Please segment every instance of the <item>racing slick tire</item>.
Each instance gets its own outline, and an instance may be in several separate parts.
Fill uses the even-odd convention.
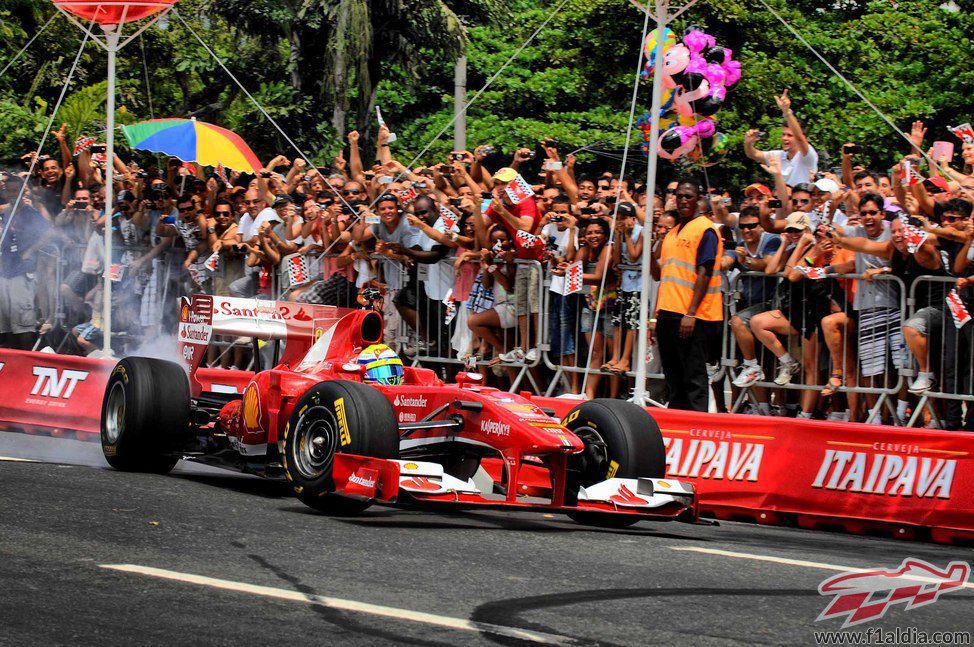
[[[175,442],[189,427],[191,416],[190,387],[184,368],[174,362],[142,357],[128,357],[121,360],[112,371],[107,384],[101,412],[101,442],[104,456],[112,467],[121,471],[146,472],[164,474],[171,471],[180,458],[174,454]]]
[[[632,403],[613,399],[595,399],[581,404],[571,410],[562,421],[564,425],[584,442],[586,450],[574,456],[568,467],[569,483],[568,492],[575,497],[578,486],[589,486],[612,477],[625,478],[649,477],[662,479],[665,475],[665,450],[659,426],[646,410]],[[629,526],[641,520],[638,515],[629,515],[574,511],[567,513],[569,517],[582,524],[603,527],[620,528]]]
[[[358,514],[370,506],[373,501],[349,498],[335,494],[332,473],[334,455],[339,452],[388,459],[399,458],[399,436],[398,423],[392,405],[376,388],[360,383],[343,380],[331,380],[314,385],[299,399],[285,428],[282,444],[282,455],[286,477],[292,484],[299,500],[315,510],[331,515],[346,516]]]

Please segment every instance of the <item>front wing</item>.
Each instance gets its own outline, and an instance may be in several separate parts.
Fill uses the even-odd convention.
[[[481,472],[474,478],[464,481],[445,473],[441,464],[430,462],[382,459],[348,454],[336,454],[333,472],[336,493],[345,496],[374,500],[381,503],[416,504],[440,504],[451,507],[486,508],[522,508],[528,510],[566,512],[579,511],[643,516],[648,519],[665,520],[697,520],[697,510],[695,490],[692,484],[672,479],[642,478],[610,478],[579,490],[576,505],[555,505],[543,499],[523,497],[513,501],[492,494],[493,480]]]

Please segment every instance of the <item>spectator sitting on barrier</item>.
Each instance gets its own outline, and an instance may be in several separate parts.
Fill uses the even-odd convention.
[[[482,251],[480,281],[482,288],[492,293],[491,307],[478,311],[474,305],[474,312],[469,316],[468,324],[475,337],[483,338],[493,349],[493,356],[489,363],[490,367],[502,363],[502,357],[506,344],[500,335],[516,326],[517,320],[516,310],[510,298],[514,288],[515,266],[513,262],[515,256],[513,244],[507,231],[499,225],[491,227],[489,237],[490,247]]]
[[[794,211],[787,219],[782,244],[766,266],[765,273],[771,275],[783,269],[784,277],[777,291],[779,308],[755,315],[751,318],[751,329],[755,337],[776,356],[780,366],[774,382],[782,386],[789,384],[793,376],[802,370],[803,365],[810,370],[817,371],[818,361],[818,330],[821,320],[832,311],[826,284],[821,281],[804,281],[806,275],[795,266],[806,267],[824,265],[827,254],[824,243],[817,240],[809,230],[808,214]],[[804,341],[802,362],[792,357],[776,335],[789,336],[799,335]],[[811,416],[815,398],[815,392],[804,392],[802,400],[802,412],[807,417]]]
[[[731,329],[743,357],[743,369],[732,382],[734,386],[742,388],[765,379],[763,370],[758,361],[755,340],[750,328],[751,319],[758,314],[771,310],[771,301],[776,281],[762,276],[744,276],[740,278],[739,289],[741,296],[736,314],[730,320]],[[761,207],[753,204],[742,209],[738,219],[741,242],[733,251],[735,256],[731,263],[724,262],[724,271],[728,272],[735,269],[741,272],[764,272],[769,260],[781,246],[781,237],[764,231],[760,224],[759,212]],[[770,415],[766,390],[755,391],[762,414]]]
[[[619,270],[620,278],[618,297],[611,316],[613,325],[614,350],[612,359],[601,368],[621,377],[630,372],[635,340],[635,331],[640,330],[640,296],[643,289],[642,270],[634,267]],[[613,265],[622,264],[632,266],[639,266],[644,242],[642,227],[637,220],[635,206],[630,202],[620,202],[617,208],[617,222],[616,241],[612,248]]]

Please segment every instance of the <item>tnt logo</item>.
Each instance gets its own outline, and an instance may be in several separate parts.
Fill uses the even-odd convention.
[[[33,373],[37,378],[31,390],[31,395],[39,395],[49,397],[66,399],[70,398],[78,383],[86,380],[89,374],[87,371],[67,370],[60,371],[56,368],[36,366],[33,369]]]
[[[907,611],[936,601],[942,593],[963,587],[967,582],[970,572],[970,563],[959,561],[950,562],[946,569],[940,569],[924,561],[907,557],[896,570],[877,569],[859,572],[846,572],[824,580],[818,587],[819,594],[835,596],[816,621],[846,616],[842,628],[882,618],[893,604],[905,603]]]

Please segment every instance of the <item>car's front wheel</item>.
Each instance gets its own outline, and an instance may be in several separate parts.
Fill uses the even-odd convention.
[[[580,454],[573,456],[569,466],[569,488],[575,492],[579,486],[584,487],[612,478],[636,478],[640,477],[663,478],[665,474],[665,450],[660,429],[651,415],[643,408],[625,401],[612,399],[596,399],[577,405],[564,419],[563,424],[584,442],[585,450]],[[626,527],[639,521],[640,516],[623,514],[574,511],[567,515],[579,523],[604,527]]]
[[[385,397],[373,387],[345,380],[333,380],[314,385],[299,399],[284,431],[282,451],[286,476],[293,486],[299,500],[318,511],[333,515],[352,515],[360,513],[371,505],[371,501],[345,497],[334,494],[335,487],[332,477],[335,454],[344,453],[391,459],[398,458],[399,446],[398,425],[393,408]]]

